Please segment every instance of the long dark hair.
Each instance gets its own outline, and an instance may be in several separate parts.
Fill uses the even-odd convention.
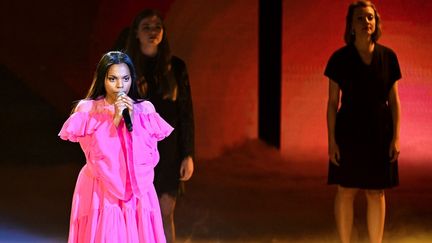
[[[92,84],[86,96],[86,99],[92,99],[94,100],[106,96],[105,81],[106,76],[109,69],[112,65],[117,64],[121,64],[123,63],[127,65],[129,69],[131,77],[131,87],[127,95],[135,101],[139,99],[138,89],[136,83],[136,75],[134,66],[131,60],[128,55],[122,52],[118,51],[112,51],[103,55],[98,64],[95,72]]]
[[[147,96],[148,94],[149,82],[155,82],[155,84],[158,88],[160,93],[165,97],[175,99],[175,96],[177,85],[176,81],[171,71],[171,60],[172,56],[167,36],[167,34],[162,15],[157,11],[153,9],[146,9],[139,13],[135,18],[132,23],[126,45],[126,51],[133,61],[135,65],[137,74],[138,81],[137,81],[143,96]],[[137,37],[139,25],[142,20],[154,16],[155,16],[161,20],[163,30],[162,39],[157,48],[157,54],[154,60],[154,65],[149,65],[145,62],[150,59],[141,52],[139,39]]]
[[[355,40],[355,35],[352,31],[352,27],[353,17],[355,9],[360,7],[362,8],[367,7],[371,7],[374,11],[376,26],[375,32],[372,34],[371,38],[374,43],[376,43],[380,37],[382,33],[381,26],[381,19],[379,14],[375,6],[371,1],[364,0],[360,0],[350,4],[348,8],[348,12],[346,18],[346,26],[345,30],[344,39],[346,44],[353,44]]]

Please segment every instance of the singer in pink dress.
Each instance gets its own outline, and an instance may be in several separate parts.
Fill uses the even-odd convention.
[[[138,100],[138,95],[133,64],[127,55],[121,52],[109,52],[103,56],[98,65],[93,83],[86,98],[79,102],[71,115],[64,124],[59,134],[62,139],[79,143],[86,157],[86,163],[79,174],[73,198],[70,223],[69,238],[69,243],[78,242],[165,242],[165,238],[157,195],[153,186],[154,168],[160,158],[157,148],[157,142],[168,136],[172,132],[173,128],[159,116],[150,102]],[[127,130],[122,113],[123,109],[128,109],[133,127],[132,131]]]

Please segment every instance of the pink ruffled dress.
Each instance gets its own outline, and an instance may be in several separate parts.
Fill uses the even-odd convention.
[[[64,124],[59,134],[62,139],[74,142],[79,142],[86,158],[86,163],[79,174],[73,197],[68,242],[116,242],[140,243],[149,242],[165,242],[162,220],[157,195],[153,186],[154,168],[160,158],[157,149],[157,141],[161,140],[170,134],[173,128],[159,116],[150,102],[146,101],[134,105],[133,116],[133,132],[128,132],[122,120],[117,128],[113,123],[114,106],[107,103],[104,98],[94,100],[84,100],[79,103],[75,111]]]

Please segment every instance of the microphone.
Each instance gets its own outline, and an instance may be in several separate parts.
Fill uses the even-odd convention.
[[[125,108],[124,110],[123,108],[122,115],[127,129],[130,133],[133,129],[133,126],[131,120],[131,119],[128,108]],[[117,94],[117,98],[120,98],[118,97],[122,96],[126,94],[122,91]]]

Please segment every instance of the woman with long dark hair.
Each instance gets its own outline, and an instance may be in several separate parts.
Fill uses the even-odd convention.
[[[69,242],[165,242],[163,227],[157,195],[153,185],[154,168],[158,162],[157,142],[168,136],[173,128],[160,117],[150,102],[138,100],[139,96],[136,84],[136,77],[133,64],[126,54],[117,51],[107,53],[101,58],[94,76],[94,80],[89,90],[87,97],[79,102],[74,109],[72,114],[64,124],[59,134],[62,139],[74,142],[79,142],[86,158],[86,162],[79,175],[74,192],[71,213],[69,236]],[[125,112],[128,112],[133,130],[127,128],[124,120]]]
[[[160,114],[174,129],[170,136],[159,144],[160,160],[155,170],[155,177],[154,184],[157,191],[162,212],[165,233],[168,242],[175,242],[174,213],[177,195],[182,186],[182,182],[190,179],[194,169],[194,123],[191,92],[188,73],[185,63],[180,58],[171,55],[166,30],[161,16],[156,10],[147,9],[137,15],[132,24],[127,42],[126,51],[131,57],[137,70],[138,88],[141,95],[153,103]]]

